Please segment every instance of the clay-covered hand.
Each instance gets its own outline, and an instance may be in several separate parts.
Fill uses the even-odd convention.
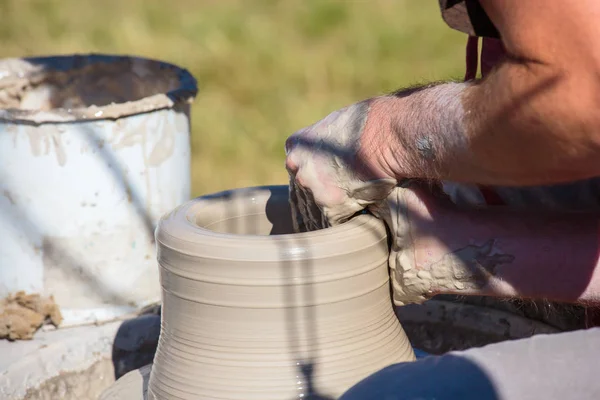
[[[385,199],[398,182],[385,168],[381,155],[385,150],[382,145],[386,142],[385,136],[389,126],[387,114],[381,111],[383,99],[370,99],[349,106],[334,112],[312,125],[295,132],[286,142],[286,167],[290,175],[290,190],[291,200],[296,204],[305,226],[300,226],[300,230],[311,230],[342,223],[360,211]]]
[[[434,277],[431,270],[422,270],[419,237],[424,231],[435,236],[435,232],[431,232],[431,208],[437,209],[437,200],[430,194],[411,181],[406,181],[392,190],[385,200],[373,205],[370,211],[386,223],[390,237],[390,252],[389,256],[390,276],[392,283],[394,304],[399,305],[414,303],[421,303],[433,295]]]
[[[495,275],[506,265],[510,265],[515,259],[515,255],[501,251],[494,239],[500,235],[505,238],[509,237],[506,232],[496,233],[501,232],[493,227],[502,226],[502,222],[491,214],[475,210],[471,211],[460,209],[453,204],[440,188],[429,185],[423,185],[416,181],[404,181],[387,196],[386,200],[373,206],[371,211],[387,223],[391,237],[389,261],[394,302],[397,306],[412,303],[420,303],[438,294],[481,295],[496,293],[510,297],[516,294],[511,286]],[[525,235],[516,236],[521,238]]]

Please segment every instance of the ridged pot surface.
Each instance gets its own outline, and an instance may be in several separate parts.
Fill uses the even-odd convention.
[[[335,398],[363,378],[384,367],[397,362],[414,360],[413,350],[392,309],[387,262],[388,250],[385,225],[370,215],[361,215],[342,225],[314,232],[293,234],[287,185],[236,190],[198,198],[183,205],[162,219],[156,232],[163,299],[162,327],[160,340],[150,377],[148,397],[152,399],[261,399],[328,398]]]

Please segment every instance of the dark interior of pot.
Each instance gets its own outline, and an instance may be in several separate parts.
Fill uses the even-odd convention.
[[[94,106],[100,107],[105,105],[127,103],[157,94],[170,92],[178,88],[181,84],[175,70],[162,68],[159,63],[148,60],[135,60],[127,58],[112,58],[100,59],[95,62],[88,62],[66,68],[61,63],[61,59],[41,58],[29,62],[39,62],[40,70],[14,80],[11,76],[2,80],[0,95],[0,108],[7,109],[36,110],[47,111],[55,109],[79,109]]]
[[[294,234],[292,219],[292,214],[287,186],[272,186],[269,187],[227,192],[208,197],[211,203],[196,216],[195,222],[198,226],[215,232],[242,235],[271,235]]]

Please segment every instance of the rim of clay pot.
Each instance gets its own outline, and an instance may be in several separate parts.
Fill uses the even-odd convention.
[[[285,185],[270,185],[229,190],[196,198],[184,204],[162,217],[156,229],[156,238],[160,253],[172,249],[184,254],[221,259],[225,253],[228,260],[253,261],[274,261],[318,259],[343,255],[361,258],[361,253],[377,244],[387,256],[387,232],[383,222],[368,214],[359,215],[342,224],[316,231],[297,233],[285,233],[269,235],[261,234],[250,234],[246,235],[219,232],[206,228],[206,224],[201,221],[204,217],[213,215],[216,208],[211,208],[226,199],[237,201],[237,206],[249,205],[256,207],[271,199],[282,201],[289,198],[289,187]],[[241,216],[261,214],[257,212]]]
[[[57,107],[49,110],[10,108],[0,108],[0,121],[15,123],[33,124],[75,122],[112,119],[171,108],[180,103],[191,102],[197,94],[197,82],[190,72],[173,64],[153,59],[134,56],[90,53],[80,54],[0,59],[0,97],[4,97],[3,91],[27,87],[37,82],[43,82],[49,74],[70,72],[81,73],[92,66],[107,65],[118,63],[126,63],[128,69],[144,79],[143,74],[151,69],[164,71],[175,75],[178,83],[168,90],[128,101],[117,102],[98,106],[94,105],[73,108]]]

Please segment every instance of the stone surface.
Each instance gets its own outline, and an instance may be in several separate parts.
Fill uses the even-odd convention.
[[[121,322],[114,322],[101,326],[91,326],[38,332],[33,340],[16,342],[0,341],[0,398],[8,400],[35,399],[47,399],[78,400],[95,399],[100,392],[115,380],[111,358],[113,341]]]
[[[155,353],[160,331],[160,307],[155,307],[148,310],[144,314],[125,321],[116,321],[97,326],[93,325],[80,327],[38,331],[32,340],[11,342],[6,340],[0,340],[0,400],[97,400],[101,393],[118,378],[151,362]]]

